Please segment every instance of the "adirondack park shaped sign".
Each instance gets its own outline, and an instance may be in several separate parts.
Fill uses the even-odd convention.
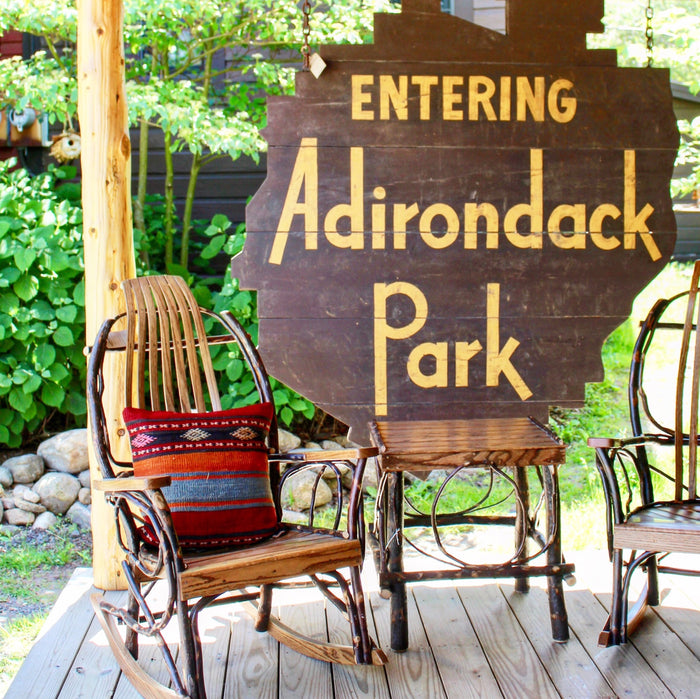
[[[243,288],[258,290],[259,349],[271,374],[353,428],[353,437],[362,438],[370,419],[432,419],[530,415],[546,421],[550,405],[581,406],[586,382],[602,380],[601,346],[609,333],[628,317],[634,297],[666,264],[674,248],[676,228],[668,189],[678,142],[667,69],[618,68],[615,51],[586,49],[586,33],[602,31],[603,0],[508,0],[506,36],[440,12],[439,0],[404,0],[401,14],[376,14],[373,45],[323,46],[319,52],[328,66],[317,80],[308,71],[297,74],[295,95],[268,99],[268,175],[247,209],[247,242],[231,269]]]

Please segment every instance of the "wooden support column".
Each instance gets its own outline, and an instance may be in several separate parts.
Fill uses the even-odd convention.
[[[78,63],[79,115],[82,145],[82,197],[84,217],[85,288],[86,306],[86,340],[91,345],[102,320],[120,311],[121,295],[119,285],[123,279],[135,276],[130,186],[131,174],[130,147],[125,91],[122,0],[78,0]],[[121,553],[116,544],[116,526],[111,509],[100,494],[93,489],[92,521],[93,533],[93,563],[95,586],[104,589],[124,589],[120,563]],[[120,422],[124,373],[119,366],[108,364],[105,369],[107,406],[111,443],[118,453],[128,452],[128,438]],[[91,453],[92,480],[101,478]]]

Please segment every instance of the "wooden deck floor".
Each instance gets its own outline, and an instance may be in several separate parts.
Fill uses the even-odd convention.
[[[664,599],[661,607],[651,612],[628,646],[606,649],[597,648],[597,637],[607,613],[609,569],[601,553],[575,557],[579,582],[565,591],[572,638],[566,645],[551,642],[546,594],[538,581],[528,594],[514,593],[512,585],[487,581],[465,584],[417,585],[410,587],[410,649],[401,655],[390,651],[386,668],[346,668],[306,659],[253,630],[247,615],[237,607],[210,610],[203,619],[209,698],[231,697],[328,699],[332,697],[411,698],[429,699],[479,697],[700,697],[700,584],[696,578],[661,577]],[[139,696],[121,675],[88,604],[92,589],[90,569],[79,569],[65,588],[34,647],[5,695],[7,699],[75,699],[79,697],[129,699]],[[280,612],[290,623],[305,627],[307,633],[338,638],[345,630],[332,608],[326,615],[322,602],[313,597],[283,606]],[[375,636],[383,647],[388,648],[389,603],[372,590],[368,593]],[[156,667],[156,661],[143,654],[140,662]]]

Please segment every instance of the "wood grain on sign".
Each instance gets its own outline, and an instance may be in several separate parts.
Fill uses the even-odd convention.
[[[243,288],[259,290],[260,348],[270,373],[353,427],[356,438],[365,437],[367,421],[531,415],[546,421],[550,405],[581,405],[586,382],[603,379],[600,350],[605,338],[628,316],[634,297],[667,263],[675,244],[675,221],[668,189],[678,141],[667,70],[618,68],[614,50],[586,50],[585,33],[602,31],[603,1],[508,1],[506,36],[440,12],[438,0],[405,0],[401,13],[376,15],[373,45],[321,47],[327,67],[319,78],[299,72],[294,96],[269,98],[266,137],[269,143],[267,179],[247,208],[248,240],[232,267]]]

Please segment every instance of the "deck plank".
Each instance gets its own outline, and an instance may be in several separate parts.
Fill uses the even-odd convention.
[[[407,651],[400,653],[390,650],[390,601],[381,597],[378,593],[371,593],[370,600],[380,645],[387,653],[388,661],[386,668],[387,677],[392,696],[404,699],[442,699],[446,697],[428,640],[422,627],[414,599],[412,595],[408,594],[408,616],[409,646]]]
[[[28,655],[5,694],[5,699],[26,699],[30,697],[57,697],[94,617],[89,597],[95,590],[92,586],[92,569],[80,568],[75,571],[64,589],[59,596]]]
[[[228,667],[224,689],[223,699],[277,699],[278,687],[277,669],[279,664],[279,643],[267,633],[261,633],[255,630],[252,617],[239,605],[233,605],[233,613],[231,619],[231,642],[229,646]]]
[[[465,607],[503,693],[506,698],[530,696],[559,698],[558,693],[514,615],[505,601],[497,585],[491,584],[457,588]]]
[[[335,665],[332,669],[334,695],[335,699],[358,699],[363,696],[372,699],[390,699],[390,694],[385,669],[381,666],[357,666]],[[350,626],[338,609],[331,604],[327,604],[326,610],[329,638],[330,642],[347,645],[351,643]],[[369,614],[368,623],[370,634],[376,641],[376,631],[371,614]]]
[[[599,648],[598,637],[605,623],[607,612],[590,590],[577,590],[566,594],[566,601],[570,627],[607,681],[617,696],[636,697],[671,697],[672,695],[632,644],[608,648]]]
[[[607,613],[604,605],[610,600],[604,584],[597,585],[595,594],[580,584],[565,593],[572,637],[568,644],[552,643],[546,593],[535,580],[529,594],[515,593],[511,584],[471,582],[409,585],[409,651],[397,654],[389,650],[389,602],[372,591],[368,611],[373,634],[390,658],[386,667],[343,667],[312,660],[281,646],[268,635],[255,632],[249,615],[238,605],[213,608],[200,616],[211,699],[285,699],[436,698],[550,696],[577,697],[621,696],[630,697],[695,697],[700,680],[700,611],[693,585],[675,585],[678,576],[662,577],[662,604],[650,612],[626,646],[601,650],[596,643]],[[116,699],[136,699],[137,695],[118,670],[92,612],[89,596],[94,590],[89,570],[77,571],[63,591],[28,656],[5,695],[6,699],[71,699],[112,696]],[[347,642],[348,626],[337,610],[303,591],[279,592],[283,620],[306,634],[335,642]],[[151,670],[162,671],[162,662],[145,643],[138,662]]]
[[[108,644],[107,638],[97,618],[94,617],[82,644],[74,659],[66,680],[58,695],[59,699],[70,699],[74,697],[107,697],[112,696],[121,675],[120,668]],[[105,599],[114,604],[124,604],[126,597],[126,592],[109,592],[105,594]]]
[[[630,642],[639,652],[661,680],[675,697],[697,697],[700,684],[700,663],[697,658],[659,616],[648,610],[639,626],[630,637]],[[595,595],[609,612],[612,596],[608,594]]]
[[[333,697],[332,681],[330,664],[304,656],[285,646],[281,646],[279,662],[279,691],[280,699],[308,699],[316,697]],[[283,622],[304,635],[323,641],[328,641],[323,601],[314,601],[298,605],[286,604],[280,608],[279,616]]]
[[[457,591],[452,587],[436,587],[416,586],[412,591],[437,667],[448,697],[466,699],[470,697],[489,699],[503,696],[474,630]]]
[[[557,643],[552,640],[547,593],[539,587],[533,586],[527,594],[516,592],[513,587],[502,585],[501,591],[527,635],[558,691],[563,696],[569,698],[600,697],[612,695],[612,689],[582,645],[574,632],[567,643]]]

